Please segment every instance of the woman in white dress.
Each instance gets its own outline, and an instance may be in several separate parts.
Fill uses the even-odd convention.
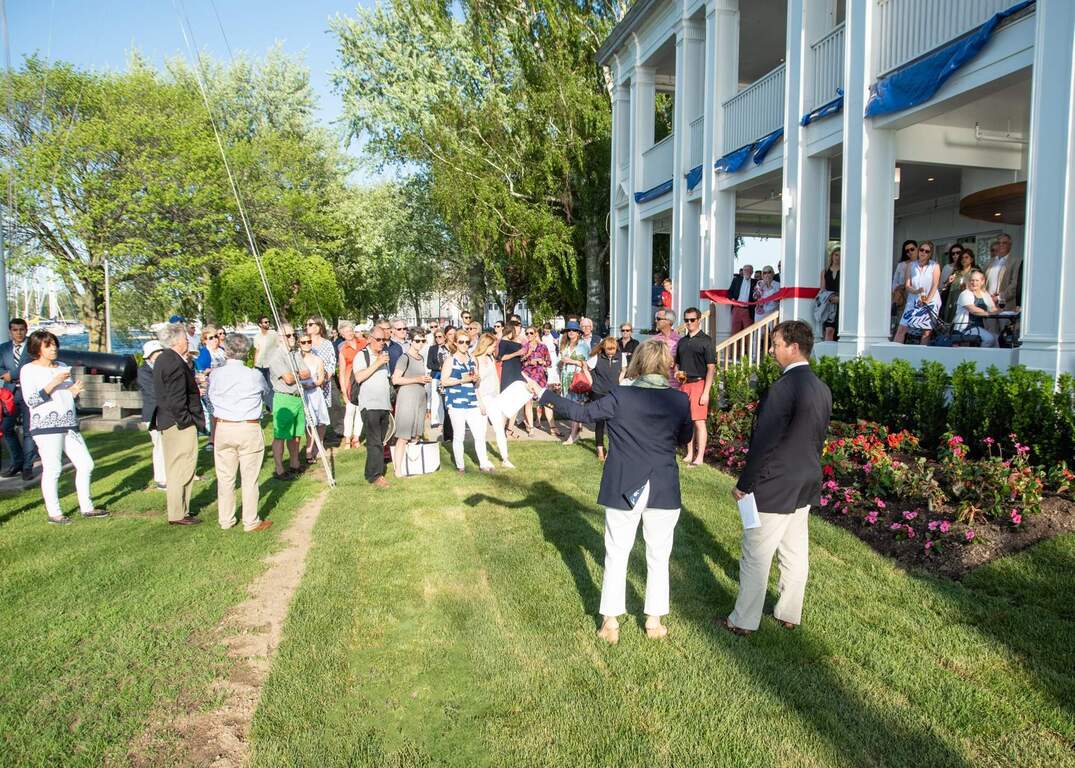
[[[503,412],[500,399],[500,382],[493,353],[500,341],[493,333],[482,333],[474,352],[478,375],[477,398],[479,407],[492,426],[497,446],[504,468],[513,469],[514,465],[509,460],[506,430],[507,420]]]
[[[775,294],[780,290],[780,283],[774,279],[774,271],[772,267],[767,265],[762,269],[762,278],[756,285],[753,294],[754,301],[762,301]],[[759,319],[777,310],[779,306],[779,302],[773,301],[757,305],[756,315]]]
[[[313,440],[313,430],[322,424],[327,424],[329,420],[328,404],[324,394],[323,386],[328,376],[322,359],[313,349],[313,337],[304,331],[298,334],[298,343],[303,362],[310,373],[310,377],[300,379],[303,395],[310,421],[307,425],[307,442],[305,453],[307,461],[313,461],[316,457]]]
[[[894,338],[895,343],[903,344],[908,328],[922,329],[922,344],[927,345],[932,332],[932,315],[939,315],[941,301],[939,292],[940,278],[940,267],[932,258],[935,244],[927,240],[919,244],[917,252],[917,260],[912,263],[905,286],[907,294],[907,301]]]

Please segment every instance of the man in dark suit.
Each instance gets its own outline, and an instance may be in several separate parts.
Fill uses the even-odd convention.
[[[4,477],[14,477],[21,472],[24,480],[32,480],[34,461],[37,455],[36,447],[29,433],[30,418],[28,406],[24,402],[20,384],[20,373],[23,366],[31,361],[26,352],[26,340],[28,329],[26,321],[20,318],[13,318],[9,324],[11,340],[0,345],[0,379],[4,388],[13,394],[16,406],[15,413],[3,417],[2,428],[4,439],[11,457],[11,464],[4,473]],[[20,418],[22,425],[22,437],[16,433],[15,425]]]
[[[732,279],[726,296],[730,299],[745,302],[753,301],[754,289],[758,281],[753,278],[753,266],[748,264],[743,266],[739,273]],[[731,335],[735,334],[754,323],[755,309],[752,305],[747,307],[732,306],[731,313]]]
[[[808,566],[808,515],[811,504],[818,504],[822,477],[820,457],[830,420],[832,403],[829,388],[810,370],[809,359],[813,344],[813,330],[803,321],[788,321],[778,324],[771,334],[773,356],[784,371],[761,400],[745,467],[733,491],[736,501],[753,492],[761,525],[744,531],[740,564],[740,590],[733,613],[717,621],[735,634],[748,634],[759,627],[773,555],[779,554],[780,576],[780,596],[772,615],[785,628],[793,629],[800,623]]]
[[[181,323],[171,323],[158,335],[164,347],[153,366],[153,387],[158,404],[152,415],[149,428],[160,431],[165,465],[168,521],[171,525],[193,525],[202,521],[188,512],[195,473],[198,445],[197,441],[199,424],[204,427],[205,417],[197,384],[192,369],[187,362],[188,340],[186,329]]]

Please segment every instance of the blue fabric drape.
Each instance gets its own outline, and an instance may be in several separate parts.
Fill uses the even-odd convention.
[[[717,171],[727,173],[733,173],[739,171],[745,164],[749,158],[754,148],[755,144],[751,143],[721,157],[715,163],[715,167]]]
[[[1001,21],[1031,5],[1036,0],[1025,0],[1001,12],[997,13],[973,32],[902,68],[879,80],[870,87],[871,94],[865,109],[865,117],[872,117],[899,111],[918,105],[932,98],[951,75],[974,58],[986,44]]]
[[[811,123],[842,111],[844,102],[844,97],[842,89],[837,89],[837,97],[802,116],[800,121],[800,125],[805,127]]]
[[[634,198],[636,203],[643,203],[657,198],[672,191],[674,181],[670,179],[658,185],[642,192],[638,192],[634,193]]]
[[[690,169],[690,171],[686,174],[687,186],[688,191],[693,190],[702,179],[702,164]]]
[[[760,165],[764,160],[770,150],[777,142],[783,138],[784,132],[784,128],[782,127],[759,139],[754,145],[753,160],[754,165]]]

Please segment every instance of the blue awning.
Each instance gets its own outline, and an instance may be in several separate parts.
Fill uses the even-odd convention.
[[[693,190],[700,182],[702,178],[702,165],[698,165],[693,168],[686,174],[687,186],[688,191]]]
[[[716,161],[714,166],[717,171],[727,173],[733,173],[739,171],[745,164],[754,148],[755,144],[751,143],[723,156]]]
[[[672,191],[674,181],[670,179],[658,185],[642,192],[638,192],[634,193],[634,198],[636,203],[643,203],[657,198]]]
[[[800,121],[800,125],[805,127],[811,123],[842,111],[844,101],[844,97],[842,89],[837,89],[837,97],[802,116]]]
[[[764,160],[770,150],[784,135],[784,128],[782,127],[758,140],[754,146],[753,159],[754,165],[760,165]]]
[[[874,83],[870,88],[871,94],[865,110],[865,117],[873,117],[903,110],[925,102],[932,98],[951,75],[974,58],[986,44],[1001,21],[1031,5],[1036,0],[1026,0],[996,14],[972,32],[922,58],[907,65]]]

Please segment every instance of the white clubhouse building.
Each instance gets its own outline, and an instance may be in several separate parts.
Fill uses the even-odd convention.
[[[655,244],[667,254],[677,318],[687,306],[711,307],[698,298],[700,289],[725,289],[732,279],[736,236],[780,237],[782,286],[818,287],[828,248],[841,247],[839,341],[819,344],[816,354],[938,360],[950,367],[965,359],[1002,368],[1017,363],[1057,373],[1075,371],[1075,0],[794,0],[637,0],[598,51],[612,88],[611,323],[630,321],[638,328],[652,327],[651,291]],[[957,241],[974,248],[981,268],[988,262],[990,243],[1003,232],[1012,237],[1012,254],[1023,259],[1021,347],[992,349],[896,345],[890,341],[892,275],[903,240],[933,240],[942,266],[948,245]],[[971,54],[953,56],[941,85],[919,103],[887,101],[865,118],[872,95],[888,96],[888,86],[976,37],[986,42]],[[783,300],[780,317],[813,320],[813,300]],[[672,131],[657,142],[658,107],[671,101]],[[715,304],[717,339],[729,334],[729,307]],[[993,14],[1014,11],[999,21]]]

